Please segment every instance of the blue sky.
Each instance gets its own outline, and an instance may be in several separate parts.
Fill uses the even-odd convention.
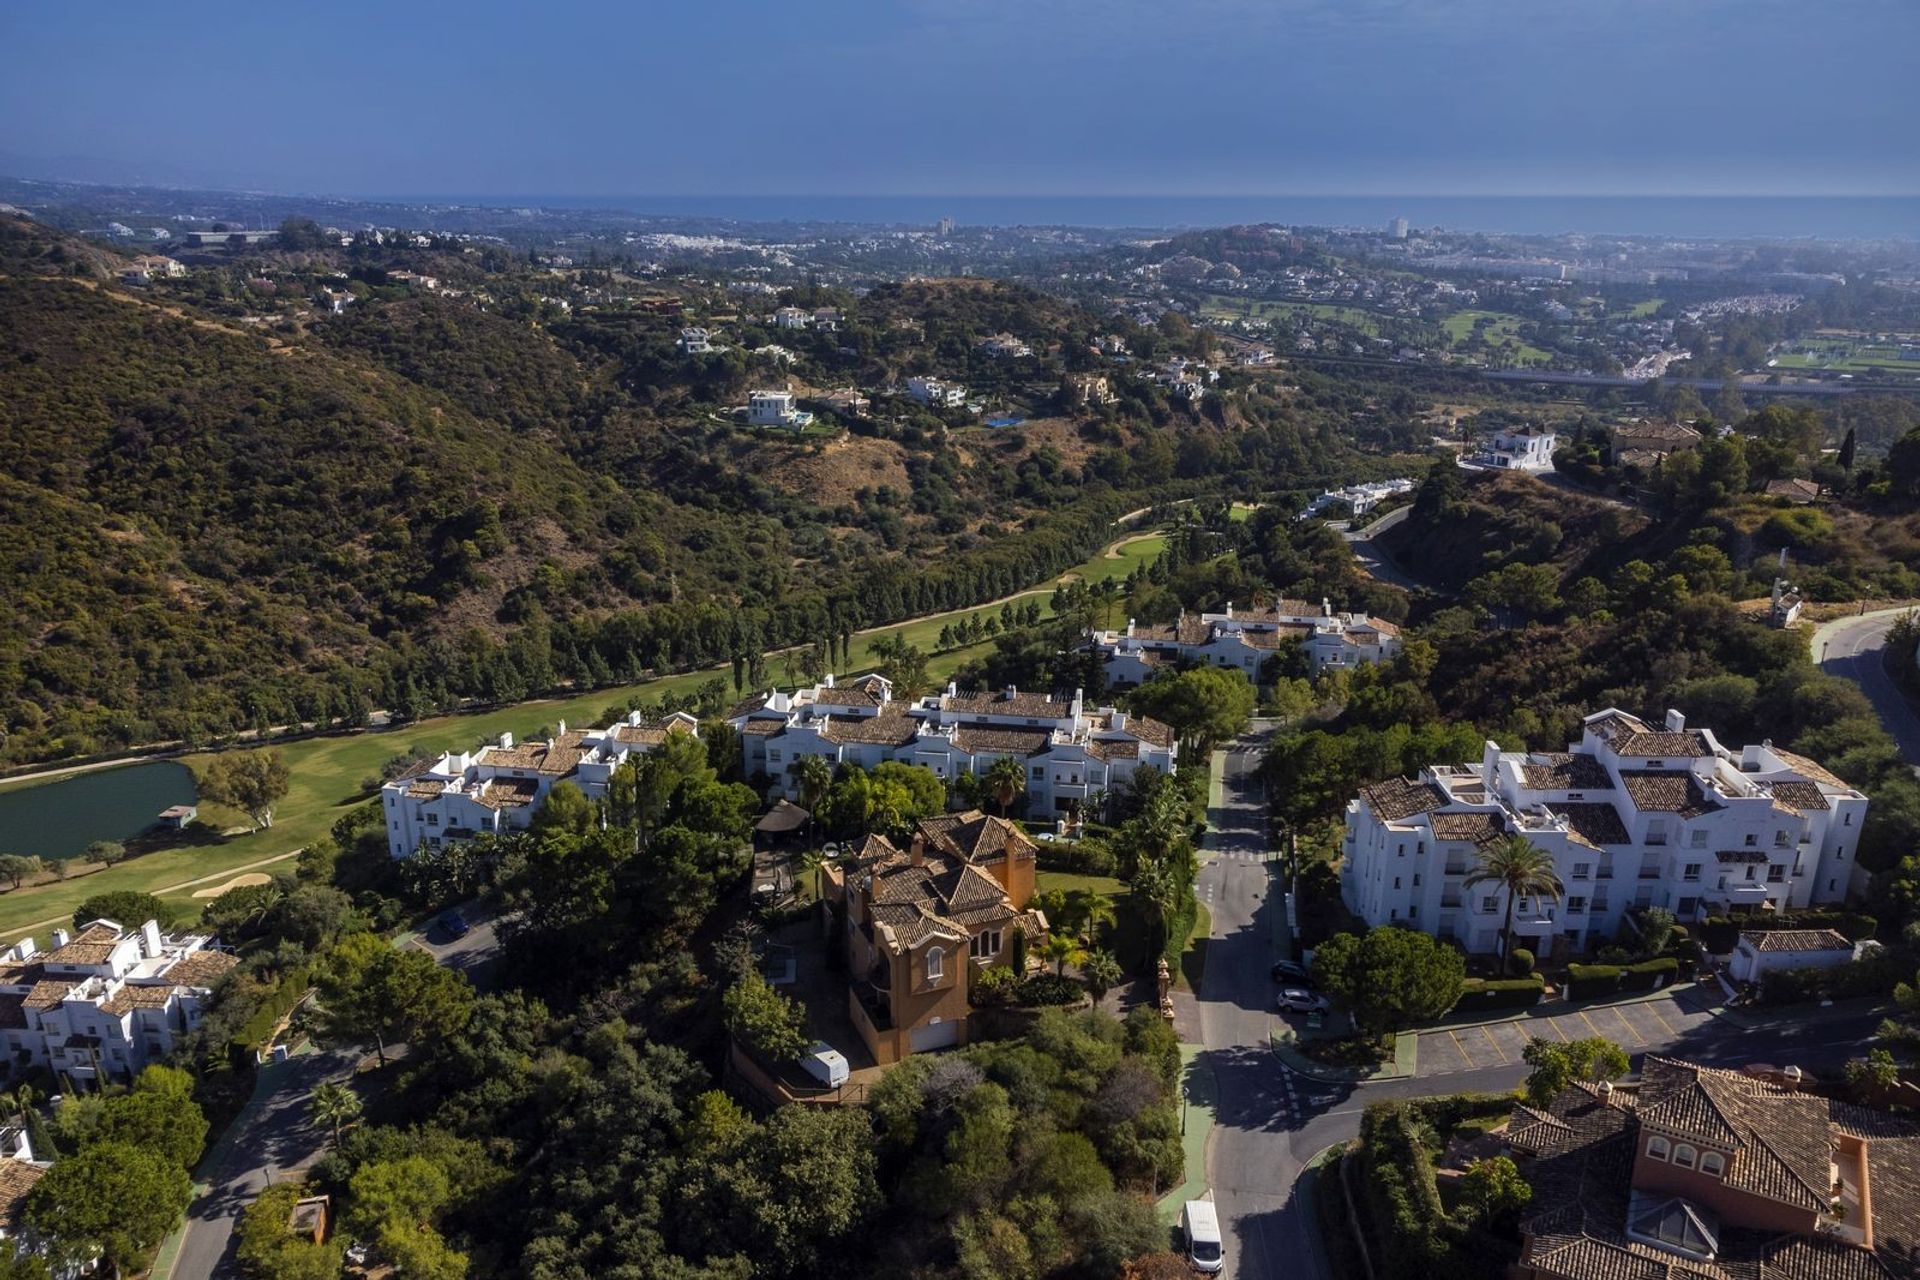
[[[0,7],[0,170],[354,195],[911,194],[1907,194],[1920,192],[1920,2],[1909,0],[681,0],[221,5],[208,9],[10,0]]]

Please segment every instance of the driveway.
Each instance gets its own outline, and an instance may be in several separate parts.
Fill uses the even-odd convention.
[[[1361,568],[1370,576],[1381,582],[1412,592],[1425,592],[1433,589],[1402,570],[1386,553],[1375,539],[1402,523],[1411,515],[1411,506],[1396,509],[1360,530],[1349,529],[1342,532]]]
[[[1859,686],[1894,739],[1904,760],[1911,766],[1920,767],[1920,718],[1909,701],[1884,668],[1883,653],[1889,629],[1909,609],[1885,609],[1818,625],[1812,639],[1812,656],[1824,672],[1845,678]]]
[[[401,943],[426,952],[443,966],[465,974],[477,990],[486,991],[496,978],[501,952],[501,942],[497,933],[498,917],[486,916],[476,904],[468,903],[458,908],[470,925],[468,932],[458,939],[449,938],[434,924]]]

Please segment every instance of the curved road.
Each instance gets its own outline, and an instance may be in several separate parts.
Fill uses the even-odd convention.
[[[1363,570],[1378,581],[1415,593],[1431,590],[1428,586],[1404,572],[1374,541],[1377,537],[1404,522],[1411,513],[1411,506],[1404,506],[1391,512],[1359,530],[1345,529],[1342,534]]]
[[[1879,610],[1818,625],[1812,639],[1812,657],[1824,672],[1853,681],[1869,699],[1908,765],[1920,768],[1920,715],[1916,715],[1913,705],[1884,669],[1883,656],[1888,631],[1896,620],[1912,610],[1901,608]]]

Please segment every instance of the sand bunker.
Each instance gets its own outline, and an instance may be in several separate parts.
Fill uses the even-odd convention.
[[[269,875],[257,872],[239,874],[222,884],[196,890],[192,896],[197,899],[210,899],[219,897],[231,890],[243,887],[267,884],[273,879]]]

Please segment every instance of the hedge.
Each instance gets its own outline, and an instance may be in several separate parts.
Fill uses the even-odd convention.
[[[311,976],[308,969],[302,967],[287,971],[271,994],[266,997],[230,1041],[229,1052],[234,1061],[251,1064],[253,1052],[264,1046],[281,1019],[306,995],[311,985]]]
[[[1679,960],[1672,956],[1663,956],[1650,960],[1628,965],[1569,965],[1566,995],[1569,1000],[1588,999],[1626,992],[1644,992],[1654,990],[1678,976]]]
[[[1528,977],[1496,980],[1469,978],[1465,980],[1462,993],[1450,1012],[1470,1012],[1531,1007],[1543,999],[1545,980],[1537,974]]]
[[[1766,975],[1761,985],[1761,1002],[1771,1005],[1793,1004],[1828,997],[1836,999],[1891,995],[1899,983],[1913,981],[1919,959],[1905,948],[1887,948],[1844,965],[1822,969],[1814,968],[1780,971]]]

